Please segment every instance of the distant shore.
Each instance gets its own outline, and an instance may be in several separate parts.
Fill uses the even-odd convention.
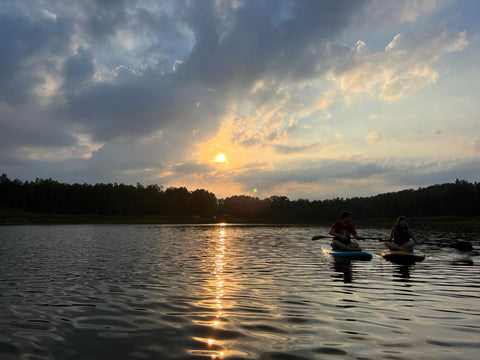
[[[470,217],[466,216],[462,217],[458,216],[436,216],[434,217],[413,217],[409,218],[409,223],[412,228],[419,229],[427,228],[448,229],[454,228],[463,230],[480,231],[480,216],[472,216]],[[357,228],[373,227],[378,228],[384,227],[389,229],[394,225],[395,219],[383,219],[379,218],[377,219],[355,219],[354,223]]]
[[[222,221],[213,217],[187,216],[163,215],[154,215],[140,216],[136,215],[130,216],[112,216],[91,214],[79,215],[40,213],[30,213],[14,210],[0,211],[0,225],[59,224],[188,224],[217,223]]]
[[[29,213],[16,210],[0,210],[0,225],[71,224],[215,224],[219,223],[240,224],[277,224],[308,226],[330,226],[335,219],[328,221],[324,221],[320,220],[316,223],[302,223],[294,222],[290,223],[284,219],[277,222],[273,221],[268,221],[236,218],[228,216],[215,217],[215,216],[204,217],[198,216],[153,215],[143,216],[117,216],[91,215],[73,215],[38,213]],[[444,228],[458,227],[468,230],[480,230],[480,216],[471,217],[442,216],[440,217],[426,217],[410,218],[409,221],[412,227],[419,228],[427,227]],[[381,228],[391,228],[395,219],[375,218],[364,219],[360,218],[355,218],[353,222],[357,228],[366,228],[370,227]]]

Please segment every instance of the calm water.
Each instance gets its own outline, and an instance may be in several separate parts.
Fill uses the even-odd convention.
[[[385,359],[477,359],[480,348],[480,313],[479,234],[447,232],[424,234],[416,232],[423,243],[417,247],[428,255],[424,262],[409,266],[394,265],[376,255],[383,249],[380,243],[373,241],[362,242],[363,248],[376,254],[369,262],[336,263],[321,250],[329,245],[327,240],[311,241],[311,236],[326,234],[329,229],[316,227],[227,226],[115,226],[65,225],[61,226],[18,226],[0,227],[0,359]],[[474,251],[468,255],[445,246],[454,239],[463,239],[474,243]],[[386,235],[385,229],[361,231],[364,236]]]

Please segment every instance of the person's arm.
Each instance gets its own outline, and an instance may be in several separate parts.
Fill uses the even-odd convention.
[[[388,238],[384,240],[387,242],[392,242],[394,235],[394,228],[392,228],[390,232],[390,234]]]
[[[330,234],[331,236],[336,237],[337,235],[333,226],[332,226],[329,232],[329,236]]]
[[[341,234],[336,233],[335,229],[335,225],[333,225],[330,230],[329,233],[329,235],[333,235],[331,236],[339,238],[344,239],[344,236]]]
[[[408,233],[411,238],[415,243],[417,242],[414,235],[413,236],[413,232],[409,229],[408,228]]]
[[[351,233],[355,239],[360,240],[364,240],[365,238],[358,235],[358,234],[355,227],[352,224],[351,226]]]
[[[357,232],[355,230],[355,233],[353,233],[353,237],[358,240],[365,240],[365,237],[359,236]]]

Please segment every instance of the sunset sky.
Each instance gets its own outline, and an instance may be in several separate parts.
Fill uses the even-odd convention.
[[[67,183],[119,183],[170,186],[209,190],[219,198],[242,194],[265,198],[273,195],[286,196],[292,200],[363,196],[454,181],[460,179],[480,182],[480,1],[427,0],[315,1],[200,0],[194,1],[74,0],[10,0],[0,2],[0,172],[23,181],[48,178]]]

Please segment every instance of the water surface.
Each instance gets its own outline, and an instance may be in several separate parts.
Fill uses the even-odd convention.
[[[311,241],[311,236],[326,234],[329,229],[317,227],[267,226],[64,225],[60,226],[0,226],[0,359],[377,359],[477,359],[480,348],[480,285],[478,244],[479,234],[454,232],[415,233],[422,243],[416,247],[428,255],[425,261],[412,265],[398,265],[385,261],[378,255],[383,249],[382,244],[374,241],[362,242],[363,248],[375,254],[371,261],[336,262],[321,251],[328,246],[328,240]],[[446,246],[459,238],[474,243],[474,252],[463,253]],[[371,229],[360,232],[365,236],[387,235],[386,229]]]

